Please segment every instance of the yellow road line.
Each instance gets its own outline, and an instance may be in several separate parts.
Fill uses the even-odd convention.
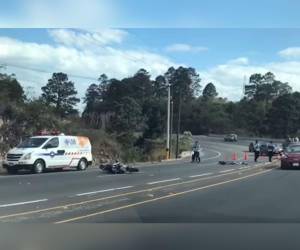
[[[15,217],[28,215],[55,210],[62,209],[66,209],[70,207],[87,204],[91,203],[105,200],[110,199],[137,194],[151,191],[155,190],[159,190],[164,188],[176,186],[186,184],[197,182],[205,180],[233,174],[236,173],[241,172],[241,170],[237,170],[239,171],[233,171],[229,173],[226,173],[218,175],[195,179],[166,185],[154,187],[149,188],[141,190],[129,192],[105,197],[89,200],[84,201],[75,203],[71,203],[63,205],[56,206],[48,208],[23,212],[11,214],[0,216],[0,220],[3,219]]]
[[[133,207],[137,206],[156,201],[170,198],[178,196],[197,191],[213,187],[222,185],[240,180],[244,179],[264,173],[271,171],[272,170],[266,170],[264,171],[245,176],[226,181],[221,182],[201,187],[188,190],[160,197],[143,201],[135,203],[110,209],[81,216],[76,217],[69,219],[64,220],[55,222],[54,224],[60,224],[69,222],[73,222],[79,220],[84,219],[95,216],[104,214],[115,211]]]

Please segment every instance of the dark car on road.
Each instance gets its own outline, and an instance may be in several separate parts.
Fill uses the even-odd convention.
[[[267,156],[268,154],[268,148],[267,143],[260,143],[260,155],[263,156]]]
[[[260,155],[263,156],[267,156],[268,154],[268,142],[259,142],[260,148]],[[281,144],[273,144],[274,146],[274,154],[276,155],[280,154],[283,150],[283,148]],[[254,152],[254,144],[252,141],[249,145],[249,152]]]
[[[237,135],[235,134],[227,134],[226,136],[225,134],[224,141],[229,142],[236,142],[237,140]]]
[[[268,154],[268,143],[266,142],[267,143],[262,143],[260,146],[260,154],[263,156],[267,156]],[[282,150],[282,145],[278,144],[273,144],[274,148],[274,152],[272,152],[276,155],[280,154],[281,152],[282,154],[283,148]]]
[[[281,158],[281,167],[282,169],[291,168],[296,168],[300,167],[300,144],[292,144],[287,147],[286,147],[284,152]]]
[[[260,151],[260,155],[267,155],[267,142],[261,142],[257,143],[259,144]],[[255,143],[251,142],[249,145],[249,152],[254,152]]]

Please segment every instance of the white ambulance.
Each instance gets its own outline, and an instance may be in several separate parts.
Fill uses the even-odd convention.
[[[77,168],[77,170],[85,170],[88,166],[92,164],[92,157],[90,140],[86,137],[78,136],[66,136],[61,134],[59,135],[44,135],[31,137],[23,142],[15,148],[11,149],[7,154],[3,163],[3,167],[6,168],[8,173],[15,173],[20,169],[28,169],[35,173],[41,173],[47,169],[62,169],[66,167]]]

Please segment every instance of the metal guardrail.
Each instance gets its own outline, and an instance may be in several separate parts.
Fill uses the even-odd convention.
[[[281,143],[285,142],[285,140],[283,139],[274,138],[260,137],[255,137],[243,136],[239,136],[238,134],[238,140],[242,140],[253,141],[257,140],[260,141],[271,141]],[[210,134],[208,135],[207,136],[207,137],[220,138],[225,138],[223,137],[227,134]]]
[[[184,151],[180,154],[180,158],[184,158],[189,157],[192,155],[192,151]]]

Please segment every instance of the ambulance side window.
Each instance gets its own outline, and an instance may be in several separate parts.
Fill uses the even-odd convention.
[[[58,138],[53,138],[43,147],[46,148],[57,148],[59,146],[59,142]]]

